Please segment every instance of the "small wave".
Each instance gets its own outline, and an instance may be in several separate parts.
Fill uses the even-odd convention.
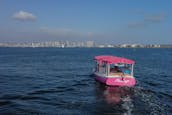
[[[39,96],[24,96],[19,99],[21,100],[44,100],[48,101],[50,100]]]
[[[156,82],[156,83],[152,81],[146,81],[144,82],[151,86],[157,86],[162,85],[160,83]]]
[[[0,75],[1,77],[8,78],[14,78],[19,79],[17,78],[21,77],[23,76],[16,75]]]
[[[159,92],[159,93],[168,97],[172,99],[172,95],[162,92]]]
[[[47,89],[37,90],[27,94],[30,95],[35,95],[44,94],[53,93],[57,93],[61,92],[72,91],[76,89],[69,87],[56,87],[58,88]]]
[[[41,101],[40,103],[46,104],[47,105],[58,106],[62,106],[66,104],[67,104],[67,102],[63,100],[59,99],[56,99],[56,101]]]
[[[139,89],[136,88],[135,91],[135,95],[138,99],[139,98],[141,104],[142,102],[142,106],[146,108],[144,108],[145,110],[145,111],[149,112],[149,113],[154,115],[159,114],[165,114],[165,108],[163,104],[161,102],[156,95],[157,93],[155,91],[151,90],[147,89],[149,90],[141,88]]]
[[[71,87],[66,89],[64,90],[66,91],[74,91],[75,89]]]
[[[0,101],[0,106],[9,105],[13,102],[10,101],[4,101],[6,100],[2,101],[4,100]]]
[[[77,83],[75,84],[71,85],[73,86],[88,86],[88,84],[82,83]]]
[[[27,94],[29,94],[29,95],[42,94],[51,93],[62,92],[64,91],[59,91],[52,89],[48,89],[46,90],[38,90]]]
[[[39,96],[35,96],[28,94],[30,95],[5,95],[1,97],[0,98],[2,100],[37,100],[37,99],[42,100],[49,100],[47,99]],[[1,101],[0,102],[1,105]],[[2,101],[3,102],[5,101]],[[8,102],[9,101],[7,101],[7,102]]]
[[[90,79],[81,79],[80,82],[88,82],[92,81],[92,77],[90,81]]]
[[[47,105],[56,106],[58,106],[58,108],[69,109],[73,109],[74,108],[75,109],[80,107],[85,103],[87,102],[70,101],[68,101],[58,98],[60,99],[56,99],[56,101],[41,101],[40,103]]]
[[[80,77],[87,77],[91,75],[86,74],[78,74],[75,76]]]
[[[22,97],[22,95],[9,94],[5,95],[4,94],[1,98],[0,96],[0,99],[13,100],[18,99]]]
[[[164,74],[166,73],[160,73],[160,77],[166,79],[164,78],[169,78],[171,76]]]
[[[125,110],[124,115],[131,115],[134,107],[134,105],[130,96],[126,96],[125,98],[122,98],[123,103],[122,104],[122,108]]]
[[[65,89],[67,87],[61,86],[59,86],[55,88],[59,89]]]
[[[144,89],[141,87],[137,88],[134,89],[135,94],[139,94],[137,95],[142,94],[149,94],[150,95],[151,94],[152,95],[156,93],[155,91],[148,89]]]

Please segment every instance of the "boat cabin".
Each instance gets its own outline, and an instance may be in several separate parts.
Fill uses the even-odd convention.
[[[132,76],[133,76],[134,61],[124,58],[113,56],[96,56],[95,59],[96,62],[95,73],[103,75],[107,77],[115,77],[124,76],[122,77],[129,76],[127,77]]]

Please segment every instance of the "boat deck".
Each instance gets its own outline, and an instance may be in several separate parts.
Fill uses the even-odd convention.
[[[121,76],[122,77],[134,77],[129,74],[125,74],[121,72],[115,73],[111,72],[111,74],[110,72],[108,76],[112,76],[117,77]]]

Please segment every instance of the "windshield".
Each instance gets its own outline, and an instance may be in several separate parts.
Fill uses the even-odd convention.
[[[120,72],[126,74],[131,74],[132,66],[131,64],[111,64],[110,67],[110,72],[113,73],[119,73]]]

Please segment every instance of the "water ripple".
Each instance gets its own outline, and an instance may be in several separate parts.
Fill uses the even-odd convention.
[[[54,48],[1,48],[0,63],[0,114],[12,114],[21,115],[40,114],[86,114],[93,115],[98,114],[136,115],[148,115],[146,114],[155,115],[164,115],[172,113],[172,91],[171,93],[172,86],[170,81],[172,80],[171,64],[172,60],[171,49],[120,49],[114,48],[110,49],[108,48],[104,49],[88,48],[74,48],[72,49],[68,48],[64,49]],[[137,82],[136,86],[132,88],[124,87],[109,87],[94,80],[94,76],[92,75],[92,67],[94,67],[94,62],[93,57],[97,55],[106,55],[104,54],[115,55],[124,57],[128,57],[136,61],[135,71],[135,75]]]

